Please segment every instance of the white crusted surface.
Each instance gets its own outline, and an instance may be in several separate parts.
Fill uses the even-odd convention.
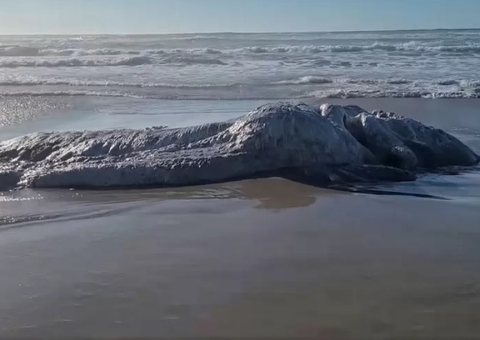
[[[96,187],[162,185],[171,186],[223,181],[240,177],[250,177],[266,172],[273,173],[286,168],[297,169],[330,169],[368,164],[382,164],[412,171],[419,167],[430,168],[447,165],[474,165],[479,158],[469,149],[455,138],[439,130],[427,127],[414,120],[380,112],[369,113],[358,107],[349,106],[325,105],[318,109],[302,105],[280,103],[263,106],[234,121],[177,129],[152,128],[141,130],[119,130],[49,133],[37,133],[0,143],[0,180],[3,188],[22,186],[45,187],[70,187],[83,186]]]

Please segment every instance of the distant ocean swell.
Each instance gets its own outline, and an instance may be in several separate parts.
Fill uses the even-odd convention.
[[[190,100],[213,99],[239,100],[246,99],[273,100],[320,97],[352,98],[357,97],[480,98],[480,30],[433,30],[429,31],[333,32],[248,34],[145,35],[141,36],[116,35],[104,36],[0,36],[0,96],[100,96]]]
[[[413,41],[412,42],[397,44],[375,43],[368,45],[309,45],[305,46],[299,45],[271,46],[253,46],[231,49],[205,48],[185,48],[163,49],[131,50],[102,48],[104,49],[75,49],[71,48],[63,49],[41,48],[22,46],[0,46],[0,57],[35,57],[58,56],[106,56],[129,55],[184,54],[210,54],[225,55],[246,54],[291,53],[352,53],[368,51],[435,53],[453,53],[457,54],[468,53],[480,54],[480,44],[475,44],[455,45],[451,46],[445,45],[432,45],[420,44]]]
[[[252,90],[245,93],[239,93],[235,91],[230,91],[222,93],[222,98],[226,100],[272,100],[295,99],[322,98],[410,98],[455,99],[476,99],[480,98],[480,90],[471,92],[462,91],[440,92],[435,92],[423,90],[413,91],[406,90],[402,91],[368,90],[346,90],[338,88],[320,90],[307,92],[299,95],[288,95],[278,92],[272,92],[265,94],[260,91],[256,92]],[[74,89],[70,90],[56,90],[10,91],[0,91],[0,97],[32,97],[81,96],[104,97],[121,97],[143,99],[186,100],[218,100],[218,92],[214,91],[206,91],[196,92],[184,91],[168,92],[158,91],[152,92],[111,90],[97,91],[91,90]]]
[[[141,56],[133,57],[103,60],[71,58],[72,59],[43,60],[35,60],[31,59],[25,60],[12,59],[4,60],[0,60],[0,68],[36,67],[89,67],[116,66],[134,66],[151,64],[150,58]]]
[[[428,86],[459,86],[465,89],[470,89],[480,91],[480,80],[451,79],[435,80],[430,82],[404,79],[402,78],[381,80],[375,79],[330,78],[319,76],[305,76],[296,78],[270,82],[256,83],[242,83],[194,84],[184,84],[127,82],[71,79],[46,79],[30,77],[26,78],[5,78],[0,76],[0,86],[12,86],[16,87],[29,86],[52,85],[74,87],[80,87],[84,86],[93,87],[122,87],[145,88],[163,88],[186,89],[201,89],[240,88],[243,86],[273,86],[296,85],[312,85],[335,84],[355,84],[378,85],[405,85]]]
[[[66,67],[106,67],[129,66],[136,66],[156,64],[157,65],[177,65],[181,66],[194,65],[217,65],[224,66],[229,64],[219,59],[205,58],[194,56],[170,56],[162,58],[154,58],[144,55],[142,56],[94,59],[77,58],[40,60],[31,58],[27,59],[15,59],[11,58],[7,59],[0,59],[0,68],[39,67],[53,68]]]

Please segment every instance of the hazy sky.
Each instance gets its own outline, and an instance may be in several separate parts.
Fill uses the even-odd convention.
[[[221,32],[313,31],[439,28],[463,28],[480,27],[480,0],[0,0],[0,34],[17,34],[40,33],[60,34],[91,33],[144,33]]]

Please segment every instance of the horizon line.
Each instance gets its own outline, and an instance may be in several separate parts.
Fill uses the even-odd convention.
[[[220,34],[284,34],[296,33],[298,34],[307,33],[371,33],[382,32],[386,33],[391,32],[403,32],[426,31],[445,31],[449,30],[454,31],[461,31],[480,30],[480,27],[475,27],[473,28],[431,28],[409,29],[390,29],[368,30],[347,30],[303,31],[260,31],[256,32],[236,31],[220,31],[198,32],[184,32],[162,33],[124,33],[120,32],[116,33],[89,33],[85,32],[81,33],[16,33],[6,34],[0,33],[0,36],[72,36],[85,35],[96,36],[94,35],[103,36],[110,36],[121,35],[130,36],[165,35],[182,35],[203,34],[207,35]]]

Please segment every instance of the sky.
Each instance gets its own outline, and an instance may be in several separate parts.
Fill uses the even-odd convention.
[[[0,0],[0,34],[117,34],[232,32],[272,32],[327,31],[382,30],[448,28],[480,28],[480,0]]]

